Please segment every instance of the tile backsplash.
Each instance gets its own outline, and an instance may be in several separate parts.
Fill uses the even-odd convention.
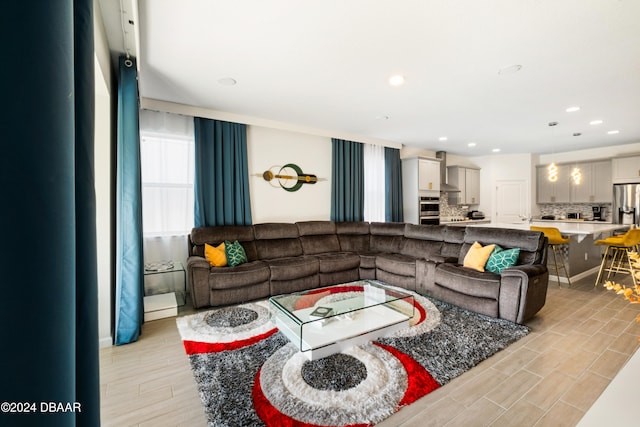
[[[554,204],[538,204],[542,216],[545,215],[554,215],[557,219],[562,216],[566,218],[568,213],[580,213],[584,219],[591,219],[593,216],[592,206],[600,206],[606,209],[606,220],[611,221],[611,212],[612,204],[608,203],[598,204],[596,205],[580,203],[556,203]]]
[[[470,208],[462,208],[463,205],[448,205],[448,198],[446,193],[441,193],[440,202],[440,217],[466,217],[466,216]]]
[[[606,209],[606,220],[610,222],[612,205],[611,203],[596,204],[574,203],[555,203],[553,204],[538,204],[541,216],[546,215],[553,215],[558,219],[563,216],[566,218],[568,213],[580,213],[583,218],[588,219],[592,219],[593,215],[592,206],[600,206]],[[469,207],[466,205],[448,205],[448,198],[441,194],[440,203],[440,217],[466,217],[469,210],[473,209],[473,206]],[[461,206],[467,206],[465,209]]]

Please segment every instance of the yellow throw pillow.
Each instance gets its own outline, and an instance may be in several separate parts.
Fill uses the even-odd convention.
[[[223,241],[219,246],[215,247],[205,243],[205,257],[209,262],[212,267],[222,267],[227,266],[227,260],[225,252],[225,245]]]
[[[463,266],[471,268],[482,272],[486,270],[484,268],[496,245],[493,244],[482,247],[478,242],[474,242],[465,257],[463,262]]]

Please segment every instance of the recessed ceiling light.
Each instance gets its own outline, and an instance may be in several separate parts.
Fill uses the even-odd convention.
[[[619,132],[619,130],[613,130],[606,132],[611,135],[618,134]]]
[[[494,148],[493,150],[492,148],[492,152],[496,153],[501,151],[502,150],[498,148]]]
[[[395,75],[389,78],[389,84],[393,86],[398,86],[402,85],[405,81],[404,77],[401,75]]]
[[[580,107],[578,106],[573,106],[568,108],[567,107],[566,112],[575,112],[580,110]]]
[[[591,125],[598,125],[603,123],[603,120],[594,120],[589,123]]]
[[[522,69],[522,65],[516,64],[512,65],[511,65],[503,67],[498,70],[498,74],[501,75],[512,74],[517,72],[521,70]]]
[[[475,147],[476,145],[476,143],[474,142],[470,142],[469,144],[468,142],[468,147]]]
[[[231,86],[236,85],[237,81],[234,79],[230,77],[225,77],[227,78],[222,78],[218,80],[218,83],[222,85],[229,86]]]
[[[441,141],[447,141],[448,138],[445,136],[440,137],[438,138],[440,142]]]

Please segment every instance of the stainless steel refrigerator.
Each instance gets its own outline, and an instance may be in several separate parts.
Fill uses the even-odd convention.
[[[640,224],[640,184],[614,184],[614,196],[612,210],[612,222],[619,224]]]

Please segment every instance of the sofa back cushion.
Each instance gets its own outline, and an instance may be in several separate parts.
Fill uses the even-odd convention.
[[[424,225],[406,224],[404,232],[405,242],[402,248],[401,253],[405,255],[409,255],[420,258],[428,258],[429,255],[440,253],[442,246],[442,242],[444,235],[444,227],[436,225]]]
[[[443,242],[441,250],[441,255],[445,257],[460,258],[460,255],[464,241],[465,235],[465,226],[445,226],[443,232]]]
[[[323,253],[340,252],[340,246],[336,232],[336,227],[334,222],[328,221],[305,221],[296,223],[298,230],[304,254],[310,255]]]
[[[336,228],[336,232],[341,250],[350,252],[363,253],[370,251],[370,238],[369,234],[370,230],[370,226],[368,222],[339,222],[335,224]]]
[[[230,226],[222,226],[200,227],[193,228],[189,237],[189,256],[194,255],[204,257],[204,243],[216,247],[227,240],[233,242],[237,240],[242,246],[246,254],[249,262],[258,259],[254,238],[254,229],[252,225],[242,226],[228,225]]]
[[[298,227],[294,224],[286,223],[264,223],[254,225],[255,241],[258,256],[261,260],[298,256],[303,255],[302,246],[299,237]]]
[[[405,223],[377,223],[375,222],[370,224],[370,250],[374,252],[396,253],[400,253],[404,243],[404,235]]]
[[[504,249],[519,248],[520,252],[517,265],[522,265],[539,264],[543,262],[545,243],[544,233],[527,230],[506,229],[483,227],[466,227],[465,237],[459,261],[461,263],[468,250],[475,241],[479,242],[483,246],[491,244],[496,244]]]

